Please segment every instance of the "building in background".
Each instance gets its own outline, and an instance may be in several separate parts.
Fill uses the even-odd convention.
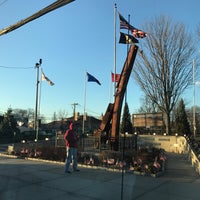
[[[134,114],[132,115],[132,119],[133,127],[135,132],[141,134],[159,134],[163,133],[164,129],[164,122],[163,115],[160,111],[159,113],[144,113]]]

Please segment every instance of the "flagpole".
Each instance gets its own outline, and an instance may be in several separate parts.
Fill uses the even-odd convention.
[[[115,2],[114,11],[114,93],[113,98],[115,96],[116,90],[116,18],[117,6]]]
[[[195,104],[195,67],[194,58],[192,62],[193,74],[193,134],[195,139],[196,135],[196,122],[195,115],[196,111]]]
[[[38,116],[40,116],[40,109],[41,99],[41,95],[42,81],[42,69],[41,67],[40,74],[40,83],[39,96],[38,110]]]
[[[111,77],[110,75],[111,79],[110,78],[111,82],[110,80],[110,85],[109,88],[110,86],[109,93],[110,97],[109,100],[110,104],[112,100],[112,70],[111,72]]]
[[[85,116],[86,102],[86,83],[87,75],[85,71],[84,84],[84,97],[83,112],[83,124],[82,129],[83,143],[83,151],[84,149],[84,142],[85,128]]]
[[[39,125],[40,113],[41,99],[42,84],[42,75],[41,71],[42,73],[42,69],[41,67],[40,74],[40,79],[39,84],[40,82],[39,95],[38,109],[38,122],[37,129],[37,133],[39,133]]]

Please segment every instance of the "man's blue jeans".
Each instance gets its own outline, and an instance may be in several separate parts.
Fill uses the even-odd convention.
[[[69,170],[70,165],[71,161],[72,163],[73,170],[77,170],[77,148],[69,147],[71,148],[67,147],[66,150],[66,155],[65,170],[66,174]]]

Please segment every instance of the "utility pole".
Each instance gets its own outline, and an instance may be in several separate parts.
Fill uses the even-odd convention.
[[[78,103],[73,103],[72,105],[73,109],[73,113],[74,119],[75,120],[76,109],[76,105],[77,107]]]
[[[35,66],[35,67],[37,71],[36,74],[37,74],[36,77],[36,97],[35,112],[34,125],[34,129],[36,133],[35,141],[36,140],[37,142],[38,138],[39,125],[38,118],[38,94],[39,78],[39,67],[40,67],[42,63],[42,59],[40,59],[38,64],[37,62]]]

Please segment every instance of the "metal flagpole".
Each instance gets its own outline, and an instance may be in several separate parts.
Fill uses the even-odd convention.
[[[40,74],[40,79],[39,84],[40,82],[39,96],[38,110],[38,122],[37,131],[39,134],[39,127],[40,113],[41,102],[41,98],[42,84],[42,69],[41,67]]]
[[[111,73],[111,79],[109,89],[109,101],[111,104],[112,98],[112,70]]]
[[[83,115],[82,130],[83,145],[83,151],[84,149],[84,139],[85,125],[85,117],[86,103],[86,81],[87,75],[85,71],[85,75],[84,80],[85,78],[84,83],[84,106]]]
[[[193,67],[193,129],[194,139],[196,136],[196,119],[195,114],[196,110],[195,105],[195,83],[196,85],[195,80],[195,69],[194,58],[192,63]]]
[[[116,18],[117,6],[115,2],[114,11],[114,93],[113,98],[114,98],[116,91]]]

